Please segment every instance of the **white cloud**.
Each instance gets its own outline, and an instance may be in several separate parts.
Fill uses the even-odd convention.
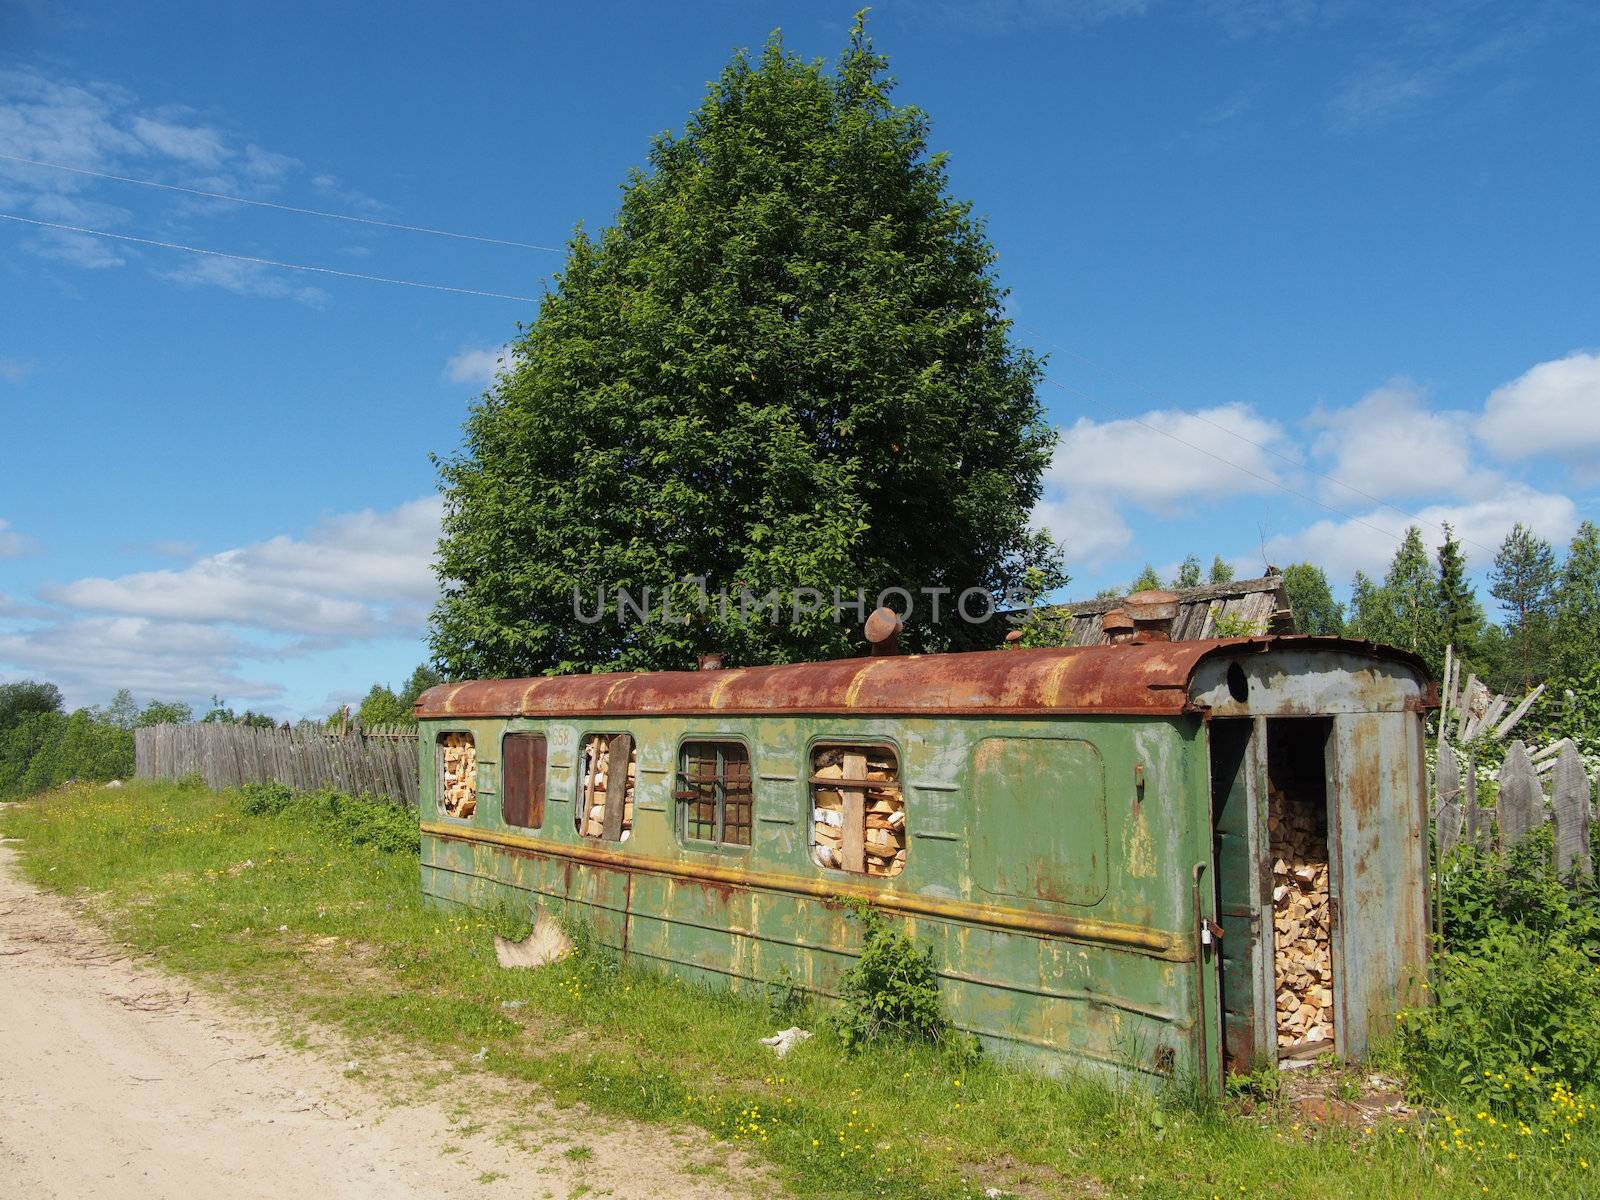
[[[117,687],[130,687],[138,694],[193,700],[216,694],[247,702],[279,698],[285,689],[243,666],[330,653],[342,662],[354,646],[421,638],[436,591],[431,565],[439,530],[441,502],[431,495],[385,511],[369,510],[328,516],[302,535],[285,535],[207,556],[181,568],[137,572],[110,578],[86,578],[40,592],[48,608],[0,595],[0,635],[0,675],[33,675],[55,679],[76,703],[104,701]]]
[[[36,545],[32,538],[12,529],[8,520],[0,517],[0,559],[19,557],[34,552]]]
[[[185,285],[212,285],[240,295],[273,298],[289,298],[314,307],[325,304],[328,299],[327,293],[318,287],[294,284],[288,281],[289,271],[260,264],[213,257],[204,257],[188,261],[175,270],[159,272],[160,277]]]
[[[1293,450],[1280,427],[1242,404],[1231,404],[1193,412],[1160,409],[1138,417],[1100,422],[1085,417],[1060,430],[1060,439],[1044,478],[1044,493],[1032,519],[1065,544],[1069,561],[1080,564],[1099,562],[1131,547],[1134,536],[1119,507],[1129,503],[1160,514],[1170,514],[1188,505],[1211,503],[1273,489],[1281,474],[1278,456]]]
[[[0,634],[0,661],[10,664],[16,673],[46,678],[58,683],[75,703],[86,697],[104,697],[117,687],[128,687],[139,695],[178,698],[219,694],[245,701],[268,700],[283,694],[281,685],[240,675],[239,659],[249,648],[238,636],[211,626],[134,617],[89,617],[56,621],[39,628]]]
[[[1139,418],[1098,422],[1085,417],[1063,430],[1046,478],[1047,487],[1066,493],[1098,492],[1159,512],[1173,512],[1180,504],[1196,500],[1214,500],[1273,490],[1281,474],[1281,461],[1271,452],[1289,453],[1292,449],[1280,426],[1238,403],[1198,411],[1166,410],[1147,412]]]
[[[271,151],[203,120],[184,106],[147,106],[126,90],[110,85],[59,80],[33,69],[0,69],[0,152],[62,166],[259,199],[280,194],[291,182],[328,191],[297,159]],[[179,241],[192,236],[189,227],[236,207],[223,201],[140,192],[85,174],[0,159],[0,199],[12,211],[46,221],[110,230],[131,225],[138,205],[140,227],[148,227],[150,218],[181,227]],[[171,281],[220,287],[243,294],[319,302],[324,294],[317,288],[291,285],[270,269],[216,259],[157,275]],[[44,231],[22,242],[28,252],[87,270],[119,267],[146,257],[126,246],[61,231]],[[339,189],[339,199],[358,211],[374,211],[382,207],[361,194]],[[115,205],[95,199],[102,195],[115,197]]]
[[[1333,581],[1348,580],[1358,568],[1375,577],[1385,570],[1408,523],[1419,526],[1430,548],[1442,541],[1442,523],[1449,522],[1474,570],[1488,566],[1489,553],[1481,547],[1496,547],[1518,520],[1552,542],[1569,539],[1578,522],[1576,504],[1565,495],[1539,491],[1519,483],[1503,484],[1495,495],[1471,501],[1433,504],[1421,510],[1409,521],[1386,509],[1365,512],[1343,520],[1321,520],[1294,534],[1272,537],[1265,545],[1269,559],[1280,566],[1303,559],[1321,565]]]
[[[1471,414],[1431,410],[1424,393],[1412,382],[1398,378],[1371,392],[1349,408],[1317,411],[1310,422],[1322,429],[1312,445],[1313,454],[1330,475],[1348,488],[1323,480],[1322,495],[1334,503],[1349,504],[1353,490],[1377,498],[1481,492],[1494,484],[1494,477],[1472,465]]]
[[[418,634],[436,589],[431,563],[438,535],[440,500],[430,496],[385,512],[370,510],[327,518],[302,539],[285,536],[206,557],[181,569],[138,572],[114,578],[84,578],[50,591],[45,597],[77,610],[180,621],[228,624],[290,636],[353,638]]]
[[[134,116],[130,124],[131,132],[147,146],[158,154],[208,168],[217,166],[230,153],[222,135],[216,130],[205,126],[187,125],[174,120],[161,120],[144,116]]]
[[[10,357],[0,357],[0,380],[10,383],[19,383],[37,369],[36,364],[21,359]]]
[[[446,378],[452,382],[467,383],[486,387],[510,367],[513,350],[506,345],[479,349],[473,348],[464,349],[449,359],[445,368]]]
[[[1585,480],[1600,476],[1594,461],[1600,454],[1600,354],[1575,352],[1563,358],[1538,364],[1516,379],[1494,390],[1486,401],[1477,432],[1487,447],[1502,458],[1519,459],[1543,453],[1572,462]]]

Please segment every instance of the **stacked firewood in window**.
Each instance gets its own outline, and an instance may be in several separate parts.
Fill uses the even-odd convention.
[[[1329,873],[1325,819],[1311,803],[1285,803],[1281,796],[1271,795],[1269,809],[1269,840],[1273,866],[1273,894],[1277,1044],[1281,1051],[1312,1050],[1333,1042],[1334,1022]]]
[[[883,877],[898,875],[906,863],[905,809],[897,776],[897,764],[892,751],[877,747],[819,747],[813,757],[812,791],[813,803],[813,859],[819,866]]]
[[[614,785],[622,788],[622,808],[619,840],[626,840],[631,836],[637,764],[631,738],[594,735],[583,740],[581,761],[583,768],[583,793],[579,811],[578,824],[580,835],[599,839],[605,836],[605,819],[608,798]],[[619,776],[613,772],[613,740],[626,744],[627,758]]]
[[[450,733],[442,736],[438,743],[442,769],[439,807],[446,815],[457,818],[469,818],[474,814],[476,802],[476,761],[474,740],[470,733]]]

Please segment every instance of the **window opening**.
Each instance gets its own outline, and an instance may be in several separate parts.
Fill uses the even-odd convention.
[[[813,750],[811,784],[813,804],[813,860],[821,867],[890,878],[903,871],[906,860],[905,809],[900,787],[895,752],[886,746],[820,745]]]
[[[631,835],[637,767],[635,746],[630,735],[623,733],[610,735],[591,735],[584,738],[581,747],[579,784],[581,802],[576,806],[575,821],[577,830],[582,836],[615,841],[627,841]]]
[[[437,758],[439,766],[439,808],[445,815],[460,819],[470,818],[475,811],[477,791],[475,742],[472,734],[467,732],[453,732],[440,735],[437,745]]]

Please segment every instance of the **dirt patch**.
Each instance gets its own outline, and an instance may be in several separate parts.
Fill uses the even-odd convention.
[[[210,1195],[251,1198],[551,1197],[604,1194],[619,1198],[773,1196],[778,1189],[737,1152],[695,1131],[662,1129],[529,1100],[529,1087],[477,1073],[433,1079],[398,1054],[385,1061],[356,1061],[345,1043],[327,1031],[306,1031],[318,1049],[303,1052],[283,1046],[270,1026],[138,960],[87,922],[72,903],[20,881],[11,848],[0,844],[0,1028],[7,1030],[0,1075],[0,1169],[9,1193],[34,1197],[150,1197]]]

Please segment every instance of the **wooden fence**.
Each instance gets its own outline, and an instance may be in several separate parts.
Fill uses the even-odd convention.
[[[1593,787],[1576,743],[1566,739],[1531,754],[1521,740],[1511,741],[1498,774],[1498,795],[1493,809],[1478,805],[1477,772],[1470,756],[1468,770],[1462,773],[1448,742],[1441,741],[1435,776],[1435,829],[1437,849],[1441,859],[1462,844],[1486,847],[1497,844],[1504,850],[1548,821],[1553,825],[1555,867],[1564,875],[1593,875],[1590,835]],[[1548,798],[1542,778],[1551,780]]]
[[[416,809],[418,802],[418,753],[416,732],[389,729],[366,732],[356,727],[345,733],[304,730],[262,729],[228,723],[152,725],[135,731],[135,776],[142,778],[174,779],[197,774],[212,788],[236,787],[251,782],[276,781],[300,790],[329,786],[353,794],[381,795]]]

